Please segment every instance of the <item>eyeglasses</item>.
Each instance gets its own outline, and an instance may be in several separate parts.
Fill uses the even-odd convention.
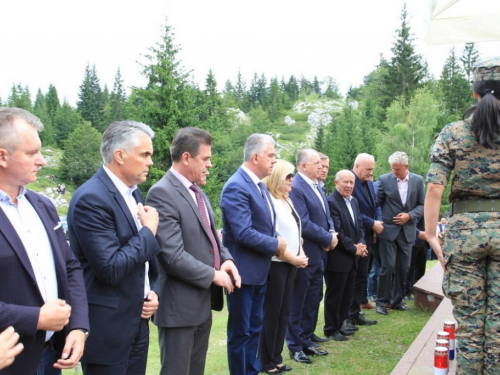
[[[288,174],[285,178],[287,179],[285,180],[290,180],[294,178],[294,174],[292,173]]]

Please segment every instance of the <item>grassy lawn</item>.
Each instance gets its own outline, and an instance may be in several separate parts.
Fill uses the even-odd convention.
[[[411,301],[407,305],[411,308],[406,312],[389,310],[389,316],[384,316],[377,314],[372,310],[366,311],[366,318],[378,320],[378,324],[370,327],[361,327],[357,334],[347,342],[329,342],[324,346],[330,355],[322,357],[313,357],[313,365],[300,364],[289,359],[288,352],[285,344],[284,355],[285,362],[294,368],[292,374],[317,375],[329,374],[384,375],[389,374],[398,362],[430,317],[431,313],[417,310]],[[212,330],[207,358],[206,375],[222,375],[228,374],[226,342],[226,333],[227,311],[214,313]],[[157,331],[154,325],[151,325],[151,336],[147,371],[148,375],[158,374],[160,368],[159,351],[157,337]],[[324,321],[322,305],[316,333],[322,337],[322,328]],[[72,370],[66,370],[63,375],[81,374]],[[427,261],[427,269],[435,265],[436,261]]]

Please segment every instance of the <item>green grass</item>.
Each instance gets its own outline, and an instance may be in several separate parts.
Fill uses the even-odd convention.
[[[389,310],[389,316],[384,316],[377,314],[372,310],[365,310],[367,319],[379,320],[377,325],[368,327],[361,327],[358,333],[347,342],[332,342],[326,343],[325,348],[330,354],[324,357],[313,357],[314,364],[310,365],[300,364],[289,359],[288,352],[285,344],[283,355],[286,364],[292,365],[294,374],[315,375],[333,374],[338,375],[346,374],[367,375],[385,375],[390,373],[426,323],[432,314],[415,308],[412,302],[408,302],[409,310],[404,312]],[[228,374],[226,339],[227,310],[213,313],[213,324],[211,333],[205,373],[209,375],[224,375]],[[147,371],[148,375],[158,374],[160,367],[159,351],[156,326],[151,325],[150,345]],[[324,321],[322,304],[316,334],[322,336],[322,328]],[[435,265],[437,261],[427,261],[427,270]],[[68,375],[76,374],[74,370],[67,370],[62,373]]]

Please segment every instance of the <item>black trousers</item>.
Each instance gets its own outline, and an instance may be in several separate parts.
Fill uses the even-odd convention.
[[[330,336],[340,329],[344,320],[348,317],[349,307],[352,296],[354,283],[356,276],[356,270],[354,264],[349,272],[341,272],[325,271],[326,289],[324,303],[324,313],[325,321],[324,332],[325,336]]]
[[[264,304],[263,324],[259,339],[259,349],[258,354],[262,370],[268,371],[283,363],[282,351],[284,347],[284,343],[292,301],[292,296],[297,268],[289,263],[272,261],[271,265]]]

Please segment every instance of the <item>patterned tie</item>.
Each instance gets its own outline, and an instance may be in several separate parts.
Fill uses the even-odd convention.
[[[220,268],[220,258],[219,249],[210,225],[207,215],[207,211],[205,207],[205,203],[198,187],[194,183],[189,187],[195,193],[196,199],[198,206],[199,212],[203,220],[206,229],[213,247],[214,259],[214,268],[219,271]]]
[[[265,205],[269,214],[269,215],[273,221],[273,217],[271,211],[269,202],[265,192],[265,189],[267,189],[264,184],[263,182],[259,182],[258,185],[260,189],[261,193],[262,196],[265,202]]]

